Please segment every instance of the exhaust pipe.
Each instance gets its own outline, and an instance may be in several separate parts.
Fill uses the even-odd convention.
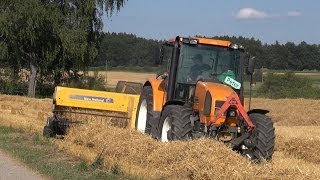
[[[167,102],[173,100],[175,96],[176,83],[177,75],[177,71],[179,62],[180,50],[180,45],[179,40],[180,42],[180,38],[178,35],[175,40],[174,46],[173,49],[171,62],[170,67],[169,76],[167,92]]]

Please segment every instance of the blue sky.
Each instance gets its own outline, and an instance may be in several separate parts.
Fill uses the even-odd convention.
[[[304,41],[308,43],[313,43],[320,44],[320,24],[319,15],[320,1],[286,0],[196,0],[128,0],[123,8],[119,12],[114,14],[111,18],[104,16],[104,31],[115,32],[123,32],[132,33],[142,37],[154,39],[167,39],[178,35],[182,36],[205,35],[203,36],[228,35],[251,37],[259,39],[264,43],[274,43],[277,39],[281,44],[289,41],[297,43]]]

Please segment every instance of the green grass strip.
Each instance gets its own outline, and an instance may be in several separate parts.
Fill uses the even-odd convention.
[[[41,174],[45,176],[49,177],[53,179],[134,179],[131,177],[126,176],[118,171],[116,172],[107,172],[103,170],[103,167],[93,165],[89,165],[85,162],[79,158],[66,153],[56,147],[53,143],[51,139],[45,138],[39,133],[32,133],[25,130],[17,129],[10,127],[0,126],[0,148],[25,163],[31,168],[37,171]]]

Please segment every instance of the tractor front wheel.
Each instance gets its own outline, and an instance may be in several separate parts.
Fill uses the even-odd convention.
[[[185,140],[192,139],[192,128],[190,118],[190,116],[192,112],[191,108],[178,105],[169,105],[164,108],[159,123],[160,134],[161,140],[162,142],[166,142],[176,140]]]
[[[275,134],[274,130],[273,123],[269,117],[263,114],[253,113],[249,115],[249,116],[254,125],[256,126],[251,135],[250,140],[252,143],[252,147],[245,147],[245,145],[243,149],[244,155],[245,155],[251,160],[255,162],[260,162],[266,160],[266,161],[270,161],[274,152],[275,140]]]

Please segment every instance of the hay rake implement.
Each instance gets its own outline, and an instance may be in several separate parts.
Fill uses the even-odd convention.
[[[49,117],[43,131],[44,136],[52,137],[58,135],[66,135],[68,127],[77,124],[97,123],[104,124],[110,124],[117,127],[128,128],[135,128],[135,122],[137,106],[139,99],[139,95],[133,94],[141,91],[142,84],[130,82],[119,82],[116,88],[117,92],[110,92],[98,91],[64,87],[57,86],[53,98],[53,116]]]

